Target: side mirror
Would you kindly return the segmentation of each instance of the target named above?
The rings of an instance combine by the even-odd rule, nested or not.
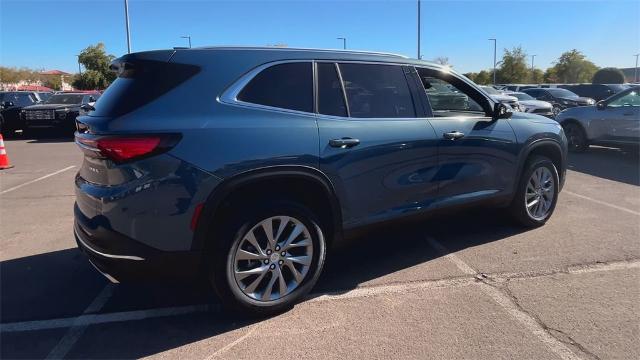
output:
[[[512,117],[513,111],[510,106],[507,105],[502,103],[496,103],[493,110],[493,117],[492,115],[493,120],[503,119],[507,119]]]
[[[606,107],[607,106],[605,102],[603,101],[605,100],[601,100],[596,103],[596,106],[598,110],[604,110]]]
[[[6,101],[2,103],[3,108],[7,108],[15,106],[14,105],[14,103],[10,101]]]

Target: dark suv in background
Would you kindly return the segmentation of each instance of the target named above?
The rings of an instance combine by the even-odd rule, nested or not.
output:
[[[558,87],[566,89],[582,97],[591,98],[597,101],[603,100],[607,98],[628,88],[628,85],[618,84],[570,84],[566,85],[558,85]]]
[[[551,103],[553,107],[552,108],[553,116],[556,116],[565,109],[578,106],[587,106],[595,104],[595,102],[592,98],[581,97],[574,93],[566,89],[558,88],[528,88],[521,91],[537,99]]]
[[[38,103],[39,99],[37,93],[29,92],[18,91],[14,92],[0,92],[0,131],[5,136],[13,136],[16,130],[24,129],[24,122],[20,115],[21,111],[24,107],[30,106]]]
[[[565,178],[567,143],[559,123],[537,115],[511,112],[507,105],[497,103],[466,78],[443,66],[390,54],[273,48],[203,48],[144,52],[125,55],[111,65],[119,75],[88,114],[77,119],[76,143],[84,153],[84,161],[75,179],[76,195],[74,230],[79,247],[100,271],[113,281],[204,271],[224,303],[253,314],[268,314],[288,308],[312,289],[322,270],[328,246],[376,223],[419,217],[445,209],[472,204],[488,204],[506,208],[519,224],[531,227],[543,225],[552,215]]]
[[[51,96],[46,100],[38,104],[32,106],[26,107],[22,110],[22,115],[25,131],[37,129],[52,129],[64,131],[71,135],[75,130],[75,120],[78,115],[84,114],[91,109],[100,96],[99,92],[67,92],[65,93],[58,93]]]

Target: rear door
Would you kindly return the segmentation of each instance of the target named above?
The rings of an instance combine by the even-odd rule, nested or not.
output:
[[[446,205],[507,194],[512,190],[516,175],[517,145],[515,134],[507,119],[493,120],[491,116],[493,104],[486,96],[462,79],[448,72],[427,68],[419,68],[418,72],[432,111],[429,120],[435,130],[438,140],[439,158],[436,178],[439,184],[438,196],[442,205]]]
[[[398,65],[362,63],[347,63],[317,62],[317,106],[320,141],[320,167],[331,179],[340,197],[346,227],[392,218],[428,207],[437,194],[437,184],[434,178],[437,168],[437,140],[433,129],[426,119],[417,117],[417,113],[423,111],[414,98],[416,83],[408,81],[408,68]]]

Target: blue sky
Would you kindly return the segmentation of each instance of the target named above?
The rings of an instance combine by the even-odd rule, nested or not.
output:
[[[187,45],[180,35],[192,35],[193,46],[216,45],[252,45],[285,44],[292,47],[339,48],[343,45],[336,37],[345,36],[351,49],[385,51],[416,57],[416,0],[378,1],[247,1],[241,0],[229,1],[129,0],[132,50],[137,51]],[[640,0],[581,1],[436,1],[422,0],[422,52],[425,60],[445,55],[456,70],[463,72],[480,70],[492,67],[493,45],[486,39],[494,37],[498,38],[498,57],[503,49],[521,45],[528,54],[536,54],[535,67],[547,68],[563,51],[576,48],[599,66],[633,67],[635,59],[632,55],[640,52]],[[96,1],[86,0],[64,1],[42,0],[0,0],[0,65],[77,71],[76,54],[91,43],[104,42],[109,52],[117,56],[126,53],[123,0]]]

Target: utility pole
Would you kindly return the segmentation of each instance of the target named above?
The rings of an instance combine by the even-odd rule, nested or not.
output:
[[[640,54],[636,54],[634,55],[636,59],[635,64],[634,77],[635,83],[637,83],[639,82],[638,73],[638,59],[640,55]]]
[[[346,37],[338,37],[335,39],[342,40],[343,44],[343,49],[346,50],[347,46],[347,44],[346,46],[347,41]]]
[[[191,48],[192,47],[191,42],[191,36],[189,35],[185,36],[181,36],[181,38],[189,39],[188,40],[189,48]]]
[[[420,46],[421,40],[421,1],[419,0],[417,2],[417,59],[421,59],[421,50]]]
[[[495,86],[496,82],[496,57],[497,51],[496,53],[497,39],[495,38],[490,38],[489,41],[493,41],[494,43],[494,48],[493,67],[493,83]]]
[[[81,55],[75,55],[77,56],[77,60],[78,66],[79,74],[82,75],[81,66],[79,59],[79,56]]]
[[[532,81],[534,82],[536,81],[535,77],[534,68],[534,60],[535,56],[538,56],[536,55],[531,55],[531,65],[532,77]]]
[[[128,0],[124,0],[125,14],[126,29],[127,43],[128,53],[131,53],[130,36],[129,23],[128,4]]]

